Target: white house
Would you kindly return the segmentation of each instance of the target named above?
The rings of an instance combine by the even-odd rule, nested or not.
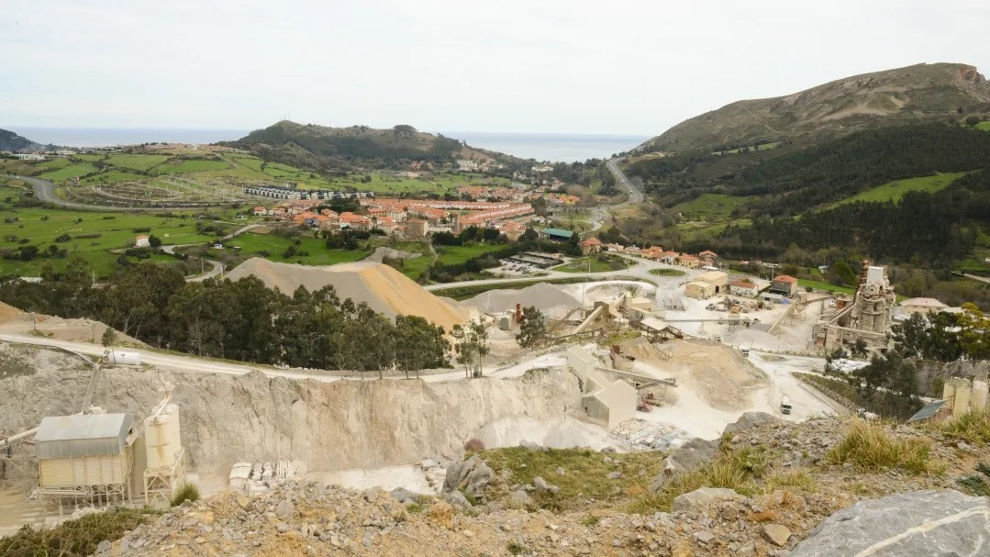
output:
[[[729,285],[729,289],[730,293],[737,296],[753,298],[757,297],[759,295],[760,289],[759,285],[752,281],[745,279],[732,281]]]
[[[150,239],[148,235],[140,235],[136,237],[134,245],[138,248],[150,247]]]

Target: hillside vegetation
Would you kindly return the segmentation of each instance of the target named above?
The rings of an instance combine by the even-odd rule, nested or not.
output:
[[[990,85],[974,66],[954,63],[918,64],[917,65],[848,77],[785,96],[764,99],[739,101],[684,121],[640,146],[636,151],[678,153],[728,151],[781,141],[811,143],[868,129],[965,117],[971,114],[982,114],[990,110]]]
[[[21,152],[40,150],[48,147],[39,144],[12,131],[0,129],[0,151]]]
[[[328,174],[343,172],[361,166],[378,167],[395,165],[404,160],[447,162],[458,158],[482,160],[493,160],[492,154],[468,147],[456,139],[420,132],[408,125],[398,125],[390,129],[375,129],[364,126],[338,128],[282,121],[268,127],[254,131],[245,137],[227,144],[247,150],[265,159],[317,170]]]

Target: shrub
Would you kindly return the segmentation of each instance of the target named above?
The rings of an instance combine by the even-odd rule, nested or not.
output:
[[[194,484],[188,483],[183,483],[175,492],[171,502],[172,506],[178,506],[187,501],[197,501],[199,498],[199,493],[198,489]]]
[[[27,525],[21,528],[16,534],[0,539],[0,555],[15,557],[31,557],[39,555],[56,555],[66,557],[86,556],[95,553],[100,542],[106,540],[116,540],[123,536],[126,532],[147,521],[152,512],[146,510],[119,508],[108,511],[90,514],[77,519],[64,522],[55,528],[36,530]]]
[[[677,496],[694,491],[703,487],[711,487],[732,489],[743,495],[753,495],[755,485],[753,480],[763,475],[768,470],[763,454],[747,449],[736,452],[726,452],[719,455],[707,465],[691,472],[675,476],[657,493],[644,495],[632,507],[631,512],[639,514],[651,514],[657,511],[670,511],[674,500]]]
[[[947,435],[967,441],[971,443],[980,444],[990,443],[990,412],[968,412],[954,418],[941,424],[940,429]]]
[[[857,419],[851,423],[845,438],[825,456],[833,463],[850,462],[863,469],[877,471],[881,471],[898,468],[916,474],[928,473],[937,471],[936,463],[931,459],[931,443],[921,439],[898,439],[889,434],[882,424],[872,423]]]

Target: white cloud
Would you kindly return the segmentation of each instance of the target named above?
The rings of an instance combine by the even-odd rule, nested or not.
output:
[[[990,4],[977,0],[933,3],[916,1],[856,2],[848,0],[810,6],[792,2],[559,2],[335,1],[262,2],[173,0],[162,3],[61,0],[5,0],[0,25],[0,126],[38,126],[250,128],[264,126],[285,116],[305,122],[386,126],[401,122],[432,130],[617,133],[655,134],[683,119],[738,99],[785,94],[845,75],[923,62],[954,61],[982,65],[990,61],[990,42],[984,39],[990,20]]]

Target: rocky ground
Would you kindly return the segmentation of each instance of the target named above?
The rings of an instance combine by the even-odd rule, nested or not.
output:
[[[943,550],[976,555],[987,549],[982,532],[990,531],[990,500],[960,495],[958,479],[972,472],[977,462],[988,462],[990,451],[938,433],[899,426],[886,428],[893,439],[930,439],[933,469],[919,474],[899,468],[872,470],[856,464],[835,462],[827,453],[843,440],[847,425],[829,418],[798,424],[781,423],[765,415],[748,415],[730,427],[722,442],[699,442],[672,454],[654,453],[662,462],[649,494],[630,489],[614,498],[596,500],[585,494],[573,497],[557,486],[566,469],[519,486],[515,470],[491,468],[483,452],[449,469],[443,497],[418,496],[399,489],[389,493],[376,489],[358,492],[315,484],[289,484],[252,498],[226,493],[201,502],[188,503],[133,531],[119,541],[102,543],[98,555],[419,555],[735,555],[844,555],[879,543],[876,555],[932,554]],[[682,476],[721,457],[711,455],[747,455],[761,471],[737,483],[736,490],[708,486],[682,493],[665,503],[661,495]],[[617,486],[626,486],[620,462],[628,456],[587,451],[588,456],[609,465],[594,472],[608,475],[586,481],[615,481]],[[911,527],[926,523],[926,534],[915,540]],[[850,540],[840,534],[847,523],[858,537]],[[531,445],[533,455],[552,453]],[[825,520],[841,508],[845,516]]]

